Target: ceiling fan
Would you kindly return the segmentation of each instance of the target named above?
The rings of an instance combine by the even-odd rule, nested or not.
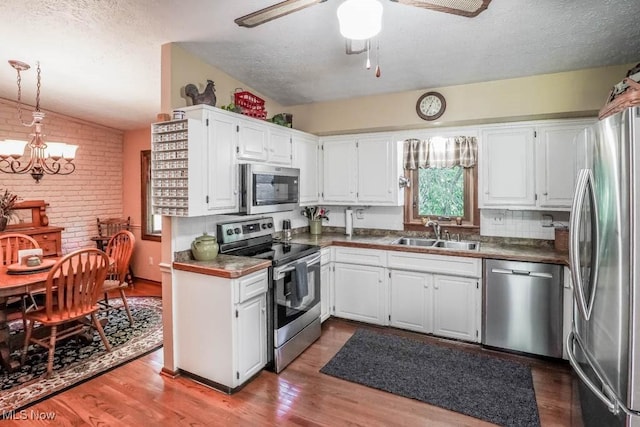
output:
[[[474,17],[487,8],[491,0],[389,0],[402,4],[468,17]],[[327,0],[286,0],[279,3],[235,19],[235,23],[242,26],[251,28],[319,3],[325,2]]]

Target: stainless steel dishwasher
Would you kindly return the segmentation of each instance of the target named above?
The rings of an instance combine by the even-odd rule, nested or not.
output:
[[[486,259],[484,263],[484,282],[482,328],[482,344],[487,346],[558,358],[562,357],[562,319],[563,300],[562,265]]]

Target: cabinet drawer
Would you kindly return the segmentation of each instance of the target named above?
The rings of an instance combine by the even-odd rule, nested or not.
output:
[[[31,236],[37,241],[39,246],[43,249],[43,256],[55,256],[59,255],[59,249],[61,246],[61,237],[60,233],[45,233],[41,234],[35,234]]]
[[[334,257],[334,261],[342,263],[376,266],[381,267],[386,267],[386,252],[381,250],[357,248],[345,247],[335,247]]]
[[[461,276],[481,277],[482,273],[482,266],[481,259],[455,256],[424,254],[390,251],[388,254],[388,268],[416,271],[447,274]]]
[[[234,289],[234,303],[240,303],[266,292],[268,288],[268,268],[261,271],[238,279],[237,280]]]

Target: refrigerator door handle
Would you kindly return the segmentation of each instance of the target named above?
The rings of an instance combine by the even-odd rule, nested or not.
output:
[[[602,401],[609,411],[614,414],[618,414],[621,408],[618,402],[615,398],[611,399],[596,386],[582,369],[578,363],[573,352],[573,345],[574,343],[580,346],[579,340],[575,339],[574,331],[571,331],[568,335],[566,345],[567,354],[570,363],[576,373],[581,380],[591,391],[598,399]],[[605,391],[610,391],[606,394],[613,395],[611,391],[607,389],[607,386],[603,384]]]
[[[583,318],[588,320],[590,316],[590,310],[585,299],[584,290],[584,286],[580,270],[580,253],[579,248],[580,242],[579,227],[583,212],[582,209],[583,202],[589,188],[589,184],[593,182],[591,170],[587,169],[582,169],[579,173],[577,181],[575,194],[570,215],[569,246],[569,254],[571,277],[573,282],[574,298],[577,304],[578,310]]]

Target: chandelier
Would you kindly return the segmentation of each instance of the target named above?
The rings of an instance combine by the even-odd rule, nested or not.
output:
[[[37,61],[37,86],[35,111],[32,112],[32,122],[25,122],[22,117],[21,90],[21,72],[29,69],[30,65],[20,61],[10,60],[9,64],[17,71],[18,98],[17,107],[20,120],[23,126],[34,128],[34,133],[30,134],[31,141],[11,140],[0,141],[0,172],[20,174],[30,173],[38,184],[45,174],[54,174],[67,175],[75,171],[75,166],[73,162],[78,146],[57,142],[45,142],[42,128],[45,115],[40,109],[41,68]],[[28,144],[29,150],[29,157],[25,156],[25,148]]]

